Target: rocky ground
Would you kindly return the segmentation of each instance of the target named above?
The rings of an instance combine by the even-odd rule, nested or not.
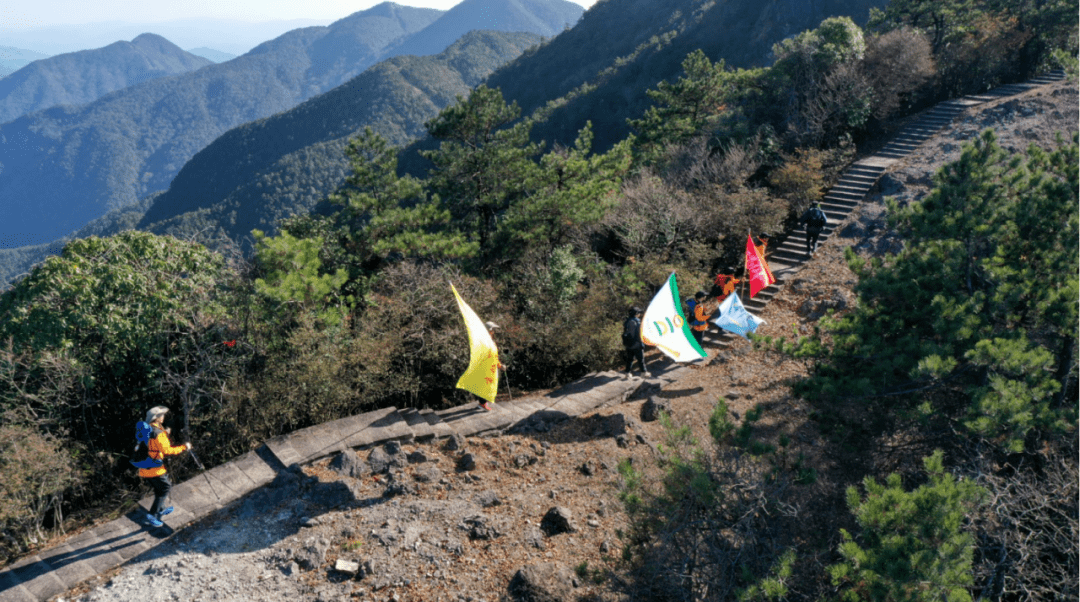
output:
[[[620,560],[626,517],[617,496],[620,480],[615,467],[625,458],[648,471],[665,436],[662,427],[648,415],[652,402],[668,403],[675,423],[690,425],[700,437],[717,400],[724,397],[736,423],[755,405],[764,411],[755,428],[762,439],[787,442],[790,454],[802,454],[819,475],[801,493],[805,507],[843,511],[842,490],[850,481],[848,462],[880,463],[882,458],[849,458],[818,434],[807,404],[791,395],[790,383],[807,372],[806,363],[737,342],[649,401],[637,400],[527,433],[463,440],[395,444],[344,456],[285,474],[226,513],[186,529],[148,554],[59,598],[65,601],[106,602],[290,600],[294,601],[393,600],[449,601],[550,600],[626,600]],[[1033,143],[1049,148],[1059,132],[1069,138],[1078,128],[1077,84],[1065,82],[977,107],[895,167],[881,181],[882,190],[906,203],[921,198],[930,188],[935,170],[958,157],[962,145],[987,128],[996,129],[1003,147],[1017,153]],[[844,249],[851,247],[864,256],[898,250],[903,243],[886,229],[880,194],[852,215],[762,313],[767,322],[759,333],[776,338],[808,333],[827,308],[843,311],[855,303],[853,275],[844,262]],[[838,536],[830,531],[818,535],[832,542]]]

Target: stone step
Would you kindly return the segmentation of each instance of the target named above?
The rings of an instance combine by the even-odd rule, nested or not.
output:
[[[821,203],[830,203],[839,208],[853,209],[859,205],[861,201],[846,197],[831,196],[828,192],[822,199]],[[865,194],[859,199],[865,198]]]
[[[820,202],[820,207],[825,211],[827,216],[831,213],[841,213],[846,218],[857,206],[856,202],[850,204],[842,202],[839,202],[835,199],[827,199]]]
[[[395,421],[396,408],[392,406],[348,417],[335,422],[340,434],[342,448],[358,448],[378,443],[378,437],[384,432],[382,429]]]
[[[379,419],[373,422],[361,432],[363,443],[360,445],[376,445],[391,441],[405,441],[415,438],[415,434],[408,424],[405,418],[397,408],[389,408],[392,410]],[[359,445],[349,447],[361,447]]]
[[[872,190],[876,180],[875,181],[862,183],[858,186],[853,186],[848,183],[839,183],[826,191],[824,196],[829,196],[829,193],[836,189],[845,192],[849,192],[862,198]]]
[[[480,407],[478,403],[473,402],[442,410],[436,410],[436,414],[462,436],[473,436],[480,433],[496,429],[502,421],[495,415],[499,404],[493,404],[493,411],[489,412]],[[502,413],[503,419],[507,417],[506,413]]]
[[[839,181],[830,190],[834,190],[859,194],[866,194],[872,187],[873,183],[869,181],[861,182]]]
[[[848,168],[844,175],[869,177],[877,180],[884,171],[884,167],[857,165],[857,164]]]
[[[868,185],[872,186],[880,176],[880,172],[871,172],[868,170],[852,170],[849,168],[838,179],[837,184],[852,185],[850,186]]]
[[[865,197],[865,193],[854,193],[842,191],[838,191],[834,189],[827,193],[825,198],[848,199],[856,201],[861,201]]]
[[[904,150],[910,152],[918,148],[919,144],[909,144],[901,142],[897,142],[893,141],[881,148],[892,150]]]
[[[404,408],[398,411],[404,419],[408,427],[412,431],[414,439],[420,441],[431,439],[434,435],[434,430],[425,417],[421,415],[416,408]]]
[[[457,432],[437,414],[433,410],[427,409],[423,409],[418,412],[428,423],[431,427],[433,432],[433,438],[438,439],[452,437]]]

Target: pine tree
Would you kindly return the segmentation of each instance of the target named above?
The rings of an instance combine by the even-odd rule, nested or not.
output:
[[[892,222],[905,235],[906,247],[899,255],[865,263],[850,255],[851,267],[860,275],[858,308],[828,328],[834,333],[830,358],[800,390],[813,395],[886,395],[917,400],[917,395],[948,383],[959,384],[972,400],[966,425],[980,435],[1019,451],[1032,429],[1058,429],[1068,424],[1076,410],[1063,403],[1065,391],[1075,390],[1077,368],[1075,354],[1079,259],[1077,141],[1049,153],[1032,147],[1025,156],[1008,157],[989,130],[963,151],[961,158],[935,175],[936,187],[926,199],[902,209],[891,203]]]
[[[493,252],[492,241],[500,219],[507,209],[524,195],[525,184],[537,167],[532,159],[539,151],[541,145],[528,141],[532,122],[528,119],[513,123],[520,117],[520,110],[516,103],[507,105],[500,91],[481,85],[465,99],[459,98],[457,103],[442,111],[439,116],[425,124],[431,136],[441,141],[439,149],[421,153],[435,164],[428,179],[431,192],[438,195],[441,206],[448,209],[455,226],[468,234],[478,245],[480,254]]]
[[[985,495],[985,491],[967,479],[957,479],[944,471],[942,451],[938,451],[923,460],[930,482],[909,492],[904,490],[899,474],[891,474],[884,485],[869,477],[864,482],[866,497],[861,497],[854,486],[847,490],[847,502],[861,529],[857,538],[842,529],[843,542],[838,549],[844,561],[828,568],[834,584],[843,588],[842,598],[845,602],[874,601],[905,602],[930,601],[966,602],[972,599],[966,587],[973,583],[972,564],[975,538],[963,529],[965,517]]]

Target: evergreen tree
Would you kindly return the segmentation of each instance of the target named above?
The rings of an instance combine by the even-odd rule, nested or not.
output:
[[[206,348],[222,339],[217,327],[226,317],[221,288],[226,275],[222,257],[197,244],[131,230],[108,238],[90,237],[69,242],[59,257],[50,257],[0,298],[0,339],[7,353],[0,354],[0,413],[23,407],[56,432],[68,432],[91,450],[110,449],[130,432],[130,417],[163,402],[162,393],[170,389],[167,376],[201,362]]]
[[[702,132],[711,129],[726,109],[726,104],[734,92],[737,79],[725,69],[724,59],[713,62],[699,49],[686,56],[682,63],[683,75],[674,83],[663,81],[658,84],[656,89],[647,92],[653,103],[641,119],[628,121],[630,125],[638,134],[639,153],[644,161],[656,160],[665,145],[685,142]]]
[[[625,140],[602,155],[589,155],[593,136],[590,122],[579,133],[574,148],[556,148],[542,156],[537,167],[531,170],[529,179],[524,182],[524,194],[518,203],[509,209],[500,231],[503,238],[509,242],[509,250],[514,253],[535,245],[545,245],[549,250],[564,244],[572,231],[586,225],[598,222],[615,204],[620,182],[631,166],[630,139]]]
[[[350,142],[346,151],[350,158],[353,171],[341,192],[331,197],[330,201],[345,206],[340,219],[347,227],[347,244],[354,259],[375,269],[380,261],[393,254],[444,259],[473,256],[479,246],[454,230],[450,211],[440,206],[437,198],[432,198],[425,187],[427,183],[409,175],[397,175],[398,149],[391,147],[384,138],[367,128],[363,134]]]
[[[850,254],[850,263],[859,276],[857,309],[835,323],[827,323],[834,340],[828,359],[800,389],[811,395],[889,395],[919,399],[910,393],[928,392],[947,383],[960,384],[972,400],[967,426],[985,437],[1019,451],[1032,429],[1058,429],[1074,420],[1075,408],[1064,402],[1069,391],[1075,393],[1077,366],[1073,350],[1078,319],[1078,189],[1076,140],[1050,153],[1033,147],[1025,156],[1009,157],[990,130],[964,149],[960,160],[943,168],[935,177],[937,186],[927,198],[902,209],[891,203],[892,223],[904,233],[908,245],[899,255],[865,264]]]
[[[525,183],[537,167],[532,160],[541,146],[528,140],[533,121],[527,119],[514,123],[521,114],[516,103],[507,105],[500,91],[481,85],[465,99],[461,99],[425,125],[431,136],[442,141],[438,149],[421,153],[435,164],[429,175],[430,190],[438,195],[441,206],[448,209],[456,228],[468,233],[471,239],[477,242],[481,254],[494,251],[491,244],[500,219],[506,210],[524,195]]]
[[[845,602],[874,601],[903,602],[930,601],[966,602],[972,599],[966,587],[973,583],[972,564],[975,538],[963,529],[965,517],[985,495],[985,491],[967,479],[957,479],[944,471],[942,451],[923,459],[930,481],[909,492],[903,489],[901,476],[891,474],[884,485],[869,477],[864,480],[865,498],[853,486],[847,490],[847,502],[861,529],[857,539],[842,529],[843,542],[838,550],[845,560],[828,568],[834,584],[843,587],[842,598]]]

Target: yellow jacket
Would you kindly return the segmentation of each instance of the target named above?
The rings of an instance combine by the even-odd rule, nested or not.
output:
[[[159,430],[156,436],[149,441],[148,448],[148,455],[155,460],[163,460],[165,455],[177,455],[187,450],[186,446],[172,446],[167,433]],[[145,478],[153,478],[167,473],[166,469],[163,464],[161,467],[139,469],[139,476]]]

